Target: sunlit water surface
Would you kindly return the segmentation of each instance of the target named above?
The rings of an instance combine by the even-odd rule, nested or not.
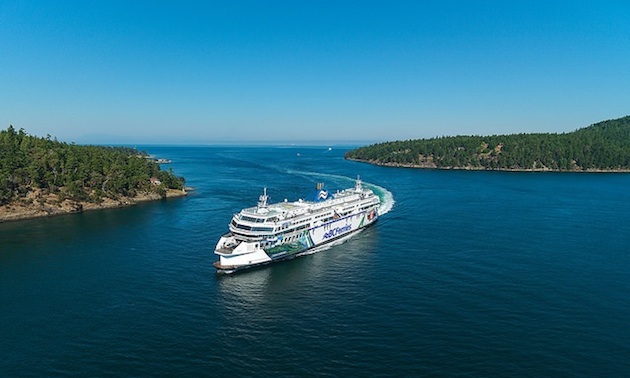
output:
[[[169,166],[195,189],[185,198],[144,204],[127,208],[0,224],[0,376],[451,376],[630,376],[630,174],[573,174],[440,171],[386,168],[343,160],[344,148],[312,147],[145,147],[153,155],[174,160]],[[299,258],[232,275],[215,274],[213,248],[234,213],[255,203],[264,186],[273,201],[302,198],[320,181],[333,190],[351,186],[357,174],[383,197],[383,215],[376,225],[339,244]]]

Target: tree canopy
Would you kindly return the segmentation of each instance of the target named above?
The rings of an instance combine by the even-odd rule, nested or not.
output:
[[[605,121],[568,133],[540,133],[482,136],[458,136],[413,140],[386,142],[359,148],[346,153],[345,158],[384,165],[411,166],[434,168],[465,168],[472,169],[580,171],[597,170],[630,170],[630,115],[619,119]]]
[[[118,198],[122,196],[134,197],[140,193],[156,192],[164,196],[166,189],[183,189],[185,181],[183,177],[176,177],[171,170],[163,171],[157,163],[148,158],[146,152],[140,152],[133,148],[119,147],[90,146],[70,144],[51,139],[50,135],[44,138],[29,135],[22,129],[16,131],[12,125],[5,130],[0,131],[0,205],[5,204],[24,196],[33,189],[40,189],[45,192],[58,195],[62,199],[68,198],[73,200],[99,202],[103,197]],[[151,182],[152,176],[162,182],[158,185]]]

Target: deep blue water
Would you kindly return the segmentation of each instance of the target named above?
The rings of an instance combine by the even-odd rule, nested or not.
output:
[[[150,154],[174,160],[170,167],[196,189],[186,198],[155,202],[127,208],[0,224],[0,376],[419,376],[630,376],[630,174],[568,174],[442,171],[386,168],[343,160],[343,148],[307,147],[145,147]],[[213,247],[235,211],[254,205],[264,186],[273,201],[303,197],[321,180],[332,190],[351,186],[356,175],[375,187],[393,207],[374,225],[342,244],[308,256],[229,276],[215,275]]]

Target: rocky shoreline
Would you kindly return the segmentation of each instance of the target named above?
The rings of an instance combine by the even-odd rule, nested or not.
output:
[[[0,206],[0,223],[10,221],[15,221],[45,217],[89,211],[124,207],[131,206],[144,202],[159,200],[166,198],[174,198],[186,196],[188,191],[184,190],[167,189],[165,197],[157,193],[146,193],[133,197],[122,197],[119,199],[103,198],[101,203],[96,203],[70,200],[68,199],[60,201],[58,196],[53,194],[45,195],[41,195],[41,193],[30,193],[26,198],[6,205]]]
[[[348,160],[365,163],[381,166],[403,168],[425,169],[448,170],[486,171],[520,172],[548,172],[571,173],[630,173],[630,169],[586,169],[564,170],[551,169],[546,167],[538,168],[531,168],[525,169],[521,168],[517,169],[495,168],[493,169],[480,166],[448,167],[438,167],[435,163],[414,164],[382,162],[358,159],[346,158]]]

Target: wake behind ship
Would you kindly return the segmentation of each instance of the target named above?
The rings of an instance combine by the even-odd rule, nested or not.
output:
[[[299,253],[349,235],[373,223],[378,219],[379,197],[371,190],[363,187],[361,180],[357,178],[354,188],[349,188],[332,194],[323,189],[323,184],[318,184],[317,189],[309,197],[292,202],[286,201],[269,205],[265,188],[256,207],[243,209],[233,217],[229,225],[229,232],[222,236],[215,247],[215,254],[219,255],[219,260],[213,264],[219,273],[231,273],[237,270],[248,268],[294,257]]]

